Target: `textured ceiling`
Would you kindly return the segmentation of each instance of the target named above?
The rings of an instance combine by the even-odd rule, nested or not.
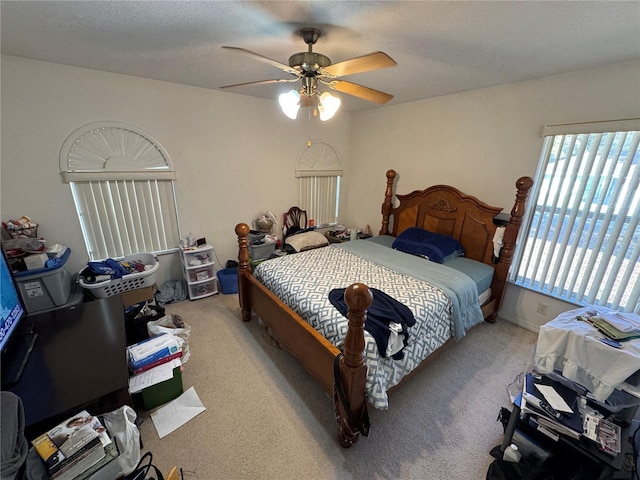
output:
[[[289,56],[308,49],[296,31],[305,26],[319,27],[323,32],[313,51],[329,56],[333,63],[381,50],[397,61],[397,67],[353,75],[343,79],[395,95],[390,105],[640,58],[640,2],[610,1],[444,1],[298,1],[294,2],[198,1],[1,1],[1,53],[213,89],[227,84],[292,77],[274,67],[241,54],[220,48],[225,45],[247,49],[287,65]],[[239,87],[223,91],[274,99],[279,91],[291,88],[291,83]],[[357,112],[377,105],[340,93],[345,109]]]

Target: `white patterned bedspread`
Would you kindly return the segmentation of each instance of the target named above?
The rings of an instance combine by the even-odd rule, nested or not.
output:
[[[266,286],[285,303],[336,346],[341,347],[347,331],[348,320],[329,302],[329,291],[335,288],[344,288],[357,281],[384,292],[409,307],[417,322],[410,330],[409,344],[404,350],[405,355],[401,361],[380,357],[374,338],[365,330],[365,359],[367,366],[366,388],[369,401],[376,409],[388,409],[387,390],[395,385],[422,362],[425,358],[453,336],[452,304],[450,298],[439,288],[364,259],[335,245],[261,262],[254,272],[254,276]]]

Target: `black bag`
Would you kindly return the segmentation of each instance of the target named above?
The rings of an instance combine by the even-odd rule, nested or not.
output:
[[[149,338],[147,327],[147,322],[161,318],[165,315],[165,309],[157,305],[152,305],[145,301],[139,304],[129,307],[125,311],[125,326],[126,342],[127,346],[135,344]]]
[[[541,466],[531,465],[524,463],[515,463],[503,460],[497,459],[492,462],[487,473],[486,480],[554,480],[555,478],[548,468]]]

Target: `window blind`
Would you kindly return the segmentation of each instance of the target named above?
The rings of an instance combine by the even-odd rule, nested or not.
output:
[[[527,219],[528,235],[516,253],[518,267],[512,275],[512,281],[524,287],[580,305],[600,305],[623,311],[638,311],[640,307],[640,168],[639,163],[640,123],[636,120],[627,120],[620,123],[608,122],[604,124],[545,127],[543,147],[533,195],[534,204]]]
[[[95,181],[70,183],[90,259],[116,258],[140,252],[148,252],[159,253],[174,250],[179,243],[179,233],[177,229],[177,216],[174,202],[175,194],[173,181],[165,180],[133,180],[129,181]]]
[[[338,215],[338,195],[340,184],[340,176],[306,176],[299,179],[299,196],[301,208],[308,212],[308,218],[313,218],[316,225],[326,224],[335,225]]]

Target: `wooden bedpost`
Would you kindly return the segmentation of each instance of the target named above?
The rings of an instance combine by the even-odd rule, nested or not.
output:
[[[343,356],[340,360],[339,365],[340,376],[351,414],[351,419],[346,410],[347,406],[338,400],[336,407],[336,414],[340,423],[339,441],[343,447],[348,448],[358,440],[359,436],[358,423],[368,422],[368,417],[365,392],[366,368],[364,354],[365,343],[364,336],[364,326],[366,318],[366,313],[373,300],[373,295],[367,286],[361,283],[356,283],[349,286],[345,291],[344,297],[348,310],[348,331],[344,343]]]
[[[387,179],[384,202],[383,202],[381,210],[382,216],[382,225],[380,230],[379,235],[389,235],[389,222],[391,211],[393,207],[392,196],[393,198],[393,184],[396,174],[395,170],[391,169],[386,172]]]
[[[506,227],[503,240],[503,244],[500,255],[495,274],[500,282],[492,284],[492,290],[496,284],[500,286],[493,293],[497,301],[495,307],[495,313],[490,317],[495,320],[504,295],[504,288],[511,263],[512,263],[516,242],[526,207],[527,199],[534,182],[532,178],[528,177],[521,177],[516,182],[517,189],[515,202],[511,212],[509,223]]]
[[[239,302],[242,313],[242,320],[246,322],[250,321],[251,313],[249,299],[245,297],[248,293],[248,289],[246,286],[246,276],[251,274],[249,261],[248,242],[248,236],[251,228],[245,223],[239,223],[235,228],[235,232],[238,238],[239,251],[238,256],[239,263],[238,272],[238,284]]]

